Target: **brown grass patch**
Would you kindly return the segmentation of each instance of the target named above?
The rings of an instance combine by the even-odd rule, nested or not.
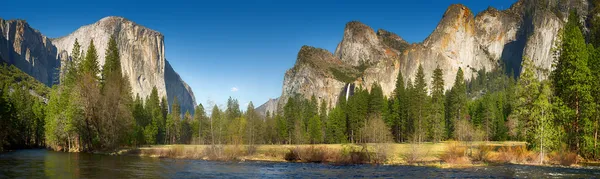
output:
[[[491,161],[491,152],[493,152],[494,148],[493,146],[486,144],[481,143],[477,148],[477,152],[471,158],[475,161],[487,162]]]
[[[470,159],[467,157],[466,153],[467,147],[463,145],[462,146],[459,142],[455,142],[451,141],[452,142],[449,142],[446,148],[446,150],[440,157],[441,160],[447,163],[452,164],[467,164],[471,163]]]
[[[524,163],[529,155],[529,151],[527,150],[525,146],[524,146],[518,145],[520,146],[505,146],[500,148],[497,160],[500,162],[507,163]]]
[[[563,151],[559,152],[555,152],[550,154],[550,158],[553,163],[558,164],[565,166],[570,166],[577,163],[578,159],[577,161],[578,156],[576,153],[569,151]]]

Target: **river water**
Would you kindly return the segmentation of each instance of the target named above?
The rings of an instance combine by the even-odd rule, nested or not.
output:
[[[323,164],[301,163],[247,162],[221,162],[194,160],[155,158],[128,156],[112,156],[92,154],[55,152],[44,150],[20,150],[12,152],[0,154],[0,178],[105,178],[109,179],[126,178],[270,178],[600,178],[600,168],[594,167],[572,168],[511,165],[480,167],[461,169],[442,169],[431,167],[401,166],[385,166],[363,165],[339,166]]]

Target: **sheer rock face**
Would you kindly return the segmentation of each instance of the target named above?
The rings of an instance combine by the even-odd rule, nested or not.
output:
[[[256,110],[260,115],[265,116],[268,114],[272,115],[273,113],[277,111],[277,107],[279,99],[280,98],[275,98],[277,99],[269,99],[267,102],[260,106],[256,108]]]
[[[181,113],[190,112],[190,114],[194,114],[194,110],[197,104],[196,103],[194,94],[192,90],[181,78],[174,70],[171,66],[168,61],[164,61],[166,62],[165,76],[166,90],[166,94],[169,100],[169,104],[171,105],[173,101],[173,97],[177,97],[178,100],[181,106]]]
[[[183,111],[188,110],[193,113],[193,109],[196,104],[194,95],[189,87],[171,67],[165,59],[164,36],[158,32],[136,24],[121,17],[106,17],[95,23],[85,26],[66,36],[54,39],[49,39],[36,30],[30,28],[25,21],[5,21],[0,19],[2,38],[0,38],[0,54],[8,63],[13,64],[30,75],[49,86],[58,82],[60,72],[55,69],[61,69],[61,62],[69,60],[75,40],[79,41],[82,51],[86,51],[92,39],[97,50],[100,67],[105,63],[105,51],[108,45],[109,38],[114,35],[119,48],[122,71],[128,78],[134,95],[138,94],[142,97],[148,96],[151,92],[153,87],[157,87],[159,96],[166,96],[170,105],[176,95],[181,104]]]
[[[283,91],[281,96],[278,101],[278,107],[280,108],[287,103],[287,100],[297,94],[301,94],[309,99],[314,95],[318,101],[324,100],[330,106],[335,105],[341,92],[347,84],[335,78],[331,69],[352,69],[351,67],[345,64],[338,58],[325,49],[316,48],[307,46],[303,46],[298,54],[297,60],[295,66],[286,72],[283,83]]]
[[[143,98],[147,96],[151,93],[153,87],[156,87],[160,97],[166,96],[170,106],[176,96],[182,107],[182,113],[189,109],[191,114],[196,104],[193,93],[186,83],[182,81],[178,74],[174,71],[165,59],[164,40],[164,36],[160,33],[137,24],[121,17],[114,17],[110,16],[102,19],[96,23],[84,26],[67,36],[52,40],[59,52],[64,52],[71,53],[76,38],[84,50],[88,48],[90,42],[92,39],[99,55],[99,63],[101,66],[105,63],[104,54],[111,36],[115,36],[121,57],[121,65],[123,74],[128,76],[132,89],[134,95],[138,94]]]
[[[32,28],[23,20],[6,20],[0,19],[0,58],[5,60],[8,64],[12,64],[41,82],[49,86],[58,81],[58,67],[60,67],[60,59],[57,58],[57,50],[50,40],[50,39],[43,35],[38,31]]]
[[[350,83],[370,89],[371,85],[376,82],[382,86],[384,95],[390,96],[395,86],[397,74],[402,71],[405,81],[414,80],[419,65],[423,66],[426,83],[430,86],[433,71],[438,67],[443,71],[445,88],[448,91],[453,85],[458,68],[462,68],[465,74],[465,78],[469,79],[476,76],[479,69],[489,71],[500,67],[504,64],[514,71],[517,76],[520,72],[520,68],[522,57],[532,58],[537,68],[538,77],[542,79],[548,76],[553,62],[552,49],[570,9],[577,9],[580,15],[587,15],[587,0],[570,0],[566,1],[550,0],[545,3],[534,0],[520,0],[506,10],[500,11],[491,7],[475,16],[473,12],[461,4],[452,5],[447,9],[435,30],[421,43],[409,44],[397,35],[383,30],[375,31],[366,25],[356,22],[351,22],[346,25],[343,38],[336,48],[333,59],[338,58],[344,65],[353,67],[361,73]],[[316,73],[314,68],[307,67],[299,64],[298,60],[293,68],[285,73],[282,95],[279,106],[283,106],[290,94],[301,94],[308,99],[312,95],[328,101],[329,107],[335,104],[341,93],[345,92],[348,82],[331,76]],[[319,60],[324,58],[315,58]]]

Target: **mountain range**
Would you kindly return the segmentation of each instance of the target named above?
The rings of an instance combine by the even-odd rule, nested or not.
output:
[[[291,96],[298,94],[310,99],[313,94],[319,101],[324,100],[330,108],[335,105],[340,95],[351,91],[355,88],[361,86],[369,90],[372,84],[376,82],[380,84],[385,96],[389,97],[394,89],[398,72],[402,73],[405,81],[414,80],[419,64],[423,67],[427,84],[431,82],[433,70],[439,67],[443,72],[444,84],[446,91],[453,86],[455,76],[459,68],[463,69],[466,80],[474,78],[479,70],[490,71],[501,68],[515,76],[520,75],[522,58],[530,58],[534,62],[536,74],[540,79],[547,78],[552,68],[554,46],[560,30],[564,25],[570,10],[577,10],[584,24],[590,7],[588,0],[519,0],[506,10],[499,10],[491,7],[475,15],[467,6],[459,4],[449,6],[435,29],[423,42],[410,44],[400,36],[382,29],[376,31],[361,22],[353,21],[346,24],[342,39],[333,53],[323,49],[304,45],[298,53],[295,65],[285,72],[281,96],[276,101],[270,100],[257,110],[264,115],[267,112],[278,112]]]

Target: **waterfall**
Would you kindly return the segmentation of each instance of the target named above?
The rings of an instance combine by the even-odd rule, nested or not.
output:
[[[346,95],[346,102],[348,100],[350,92],[349,89],[350,89],[351,83],[349,83],[347,84]]]

